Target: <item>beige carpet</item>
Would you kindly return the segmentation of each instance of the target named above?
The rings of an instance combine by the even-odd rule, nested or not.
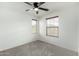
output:
[[[27,44],[25,44],[21,46],[10,49],[9,49],[5,51],[0,52],[0,56],[77,56],[78,54],[78,53],[65,49],[51,44],[48,44],[48,43],[37,40],[37,41],[32,42]]]

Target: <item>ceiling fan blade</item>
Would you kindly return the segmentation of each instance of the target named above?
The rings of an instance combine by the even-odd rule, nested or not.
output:
[[[30,11],[34,9],[28,9],[25,11]]]
[[[28,10],[24,10],[26,11],[30,11],[30,9],[26,9]]]
[[[31,6],[32,6],[32,4],[28,2],[23,2],[25,3]]]
[[[46,2],[40,2],[39,5],[40,6]]]
[[[45,11],[49,11],[49,9],[44,8],[40,7],[38,8]]]

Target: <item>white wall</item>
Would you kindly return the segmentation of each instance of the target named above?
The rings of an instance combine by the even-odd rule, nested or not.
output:
[[[67,7],[63,9],[64,8],[60,9],[57,9],[59,10],[55,12],[54,10],[52,13],[45,16],[41,18],[39,22],[40,24],[40,37],[41,39],[39,40],[45,41],[49,43],[57,45],[61,47],[75,51],[79,50],[78,49],[78,45],[77,32],[77,25],[76,12],[76,4],[74,3],[68,6],[67,4],[67,6],[65,5],[62,5]],[[54,16],[59,16],[60,17],[59,22],[59,38],[54,37],[46,36],[46,22],[45,18],[52,17]]]
[[[27,6],[22,3],[10,3],[12,2],[8,3],[4,3],[0,2],[0,51],[3,50],[10,48],[12,48],[16,46],[18,46],[22,44],[30,42],[34,40],[34,36],[36,36],[32,34],[32,26],[31,23],[32,25],[31,21],[32,23],[32,18],[35,18],[29,15],[25,12],[26,8],[26,7]]]
[[[76,16],[77,14],[78,24],[78,54],[79,52],[79,3],[77,3],[77,7],[78,5],[77,9],[77,13]]]
[[[79,17],[78,17],[78,53],[79,53]],[[78,16],[79,16],[79,11],[78,11]],[[79,10],[79,8],[78,9]],[[79,4],[78,4],[79,5]],[[79,55],[79,54],[78,54]]]

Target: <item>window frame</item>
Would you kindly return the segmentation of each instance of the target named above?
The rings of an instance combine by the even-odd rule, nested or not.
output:
[[[31,34],[36,34],[37,32],[37,20],[35,19],[33,19],[31,20],[36,21],[36,33],[31,32],[33,33]]]
[[[59,18],[59,16],[56,16],[52,17],[46,18],[46,36],[57,37],[58,38],[59,36],[59,26],[47,26],[47,20],[50,20],[54,18]],[[52,35],[48,34],[48,28],[57,28],[58,32],[58,35],[56,36],[57,35]]]

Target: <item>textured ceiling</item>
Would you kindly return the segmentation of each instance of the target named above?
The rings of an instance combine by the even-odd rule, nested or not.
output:
[[[27,12],[25,13],[29,13],[35,16],[43,16],[43,15],[55,12],[56,11],[58,11],[69,8],[72,6],[74,6],[75,3],[73,2],[47,2],[41,6],[40,7],[48,8],[49,10],[50,11],[45,11],[39,10],[39,14],[37,15],[36,14],[34,10],[32,11]],[[27,9],[29,9],[28,7]],[[29,5],[29,7],[30,7],[30,6]]]
[[[37,16],[34,10],[26,12],[25,10],[28,9],[32,9],[32,7],[28,5],[23,2],[2,2],[4,3],[0,2],[0,7],[1,9],[3,5],[4,6],[8,9],[8,7],[11,7],[11,9],[17,12],[18,11],[19,12],[28,14],[28,15],[37,17],[38,16],[42,16],[46,14],[48,14],[52,12],[52,13],[56,11],[62,10],[63,9],[67,9],[69,6],[69,9],[71,5],[72,6],[76,3],[72,2],[47,2],[41,6],[40,7],[48,8],[49,10],[50,11],[45,11],[39,10],[39,14]],[[4,9],[6,10],[5,7]]]

